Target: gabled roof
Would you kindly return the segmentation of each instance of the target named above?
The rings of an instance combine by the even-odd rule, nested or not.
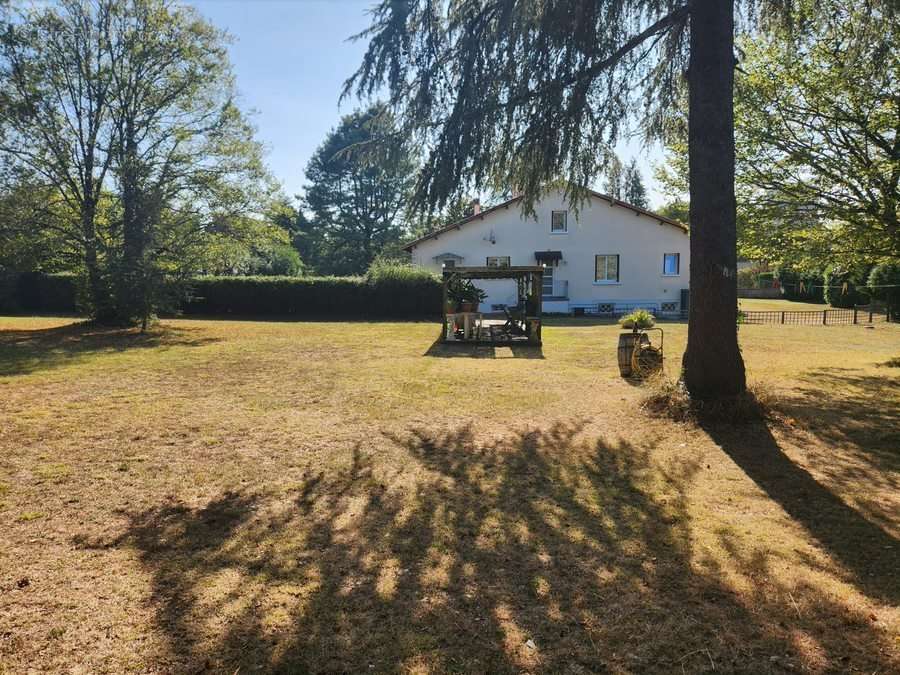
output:
[[[433,231],[406,244],[402,249],[409,251],[420,243],[437,237],[442,234],[459,229],[463,226],[475,220],[482,219],[486,216],[500,209],[508,208],[513,204],[525,198],[521,195],[507,200],[492,207],[471,215],[456,222]],[[659,214],[592,190],[588,190],[590,196],[607,201],[613,206],[619,206],[630,210],[639,215],[647,216],[663,224],[675,227],[687,233],[688,229],[684,224]]]

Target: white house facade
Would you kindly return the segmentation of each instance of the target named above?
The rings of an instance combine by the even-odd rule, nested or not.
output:
[[[411,242],[405,249],[411,253],[413,263],[439,273],[447,266],[544,265],[543,308],[545,312],[618,313],[640,307],[651,308],[664,313],[681,311],[689,285],[689,239],[687,229],[681,223],[596,193],[575,212],[561,192],[549,192],[535,206],[536,216],[523,216],[519,196]],[[516,288],[511,280],[479,282],[488,295],[482,306],[483,312],[516,303]]]

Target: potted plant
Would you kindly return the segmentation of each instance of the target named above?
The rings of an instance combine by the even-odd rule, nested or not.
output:
[[[655,325],[655,318],[652,313],[645,309],[639,309],[631,313],[623,316],[619,320],[620,325],[626,329],[631,329],[634,333],[651,328]]]
[[[477,311],[478,306],[486,297],[486,293],[475,285],[470,279],[457,279],[450,280],[448,287],[448,296],[449,304],[455,308],[455,311],[464,312],[470,312]]]
[[[623,329],[630,330],[620,334],[618,342],[618,361],[621,377],[637,376],[641,374],[634,372],[635,366],[635,355],[640,356],[647,352],[646,366],[650,369],[655,366],[658,354],[659,365],[662,365],[661,352],[651,346],[649,337],[646,332],[655,325],[655,317],[648,310],[640,309],[620,318],[619,322]]]
[[[486,292],[474,285],[471,280],[468,280],[467,293],[467,298],[464,305],[468,305],[468,309],[461,310],[473,312],[478,311],[479,305],[484,301],[487,296]]]

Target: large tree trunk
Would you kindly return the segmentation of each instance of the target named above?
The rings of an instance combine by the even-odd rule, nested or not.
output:
[[[98,242],[95,223],[96,207],[92,196],[87,196],[82,204],[80,212],[82,236],[84,244],[84,259],[87,276],[87,291],[90,298],[93,319],[102,323],[110,320],[112,313],[112,308],[98,258]]]
[[[736,213],[734,186],[733,49],[734,9],[731,0],[696,0],[691,4],[689,87],[689,158],[691,250],[690,273],[690,297],[688,343],[683,361],[685,385],[693,398],[704,399],[733,396],[746,390],[745,371],[737,340]]]
[[[130,119],[123,122],[122,147],[119,172],[122,205],[123,247],[121,266],[117,275],[117,311],[121,321],[127,323],[143,317],[143,312],[145,293],[143,267],[143,260],[145,249],[145,208],[139,169],[138,148],[134,126]]]

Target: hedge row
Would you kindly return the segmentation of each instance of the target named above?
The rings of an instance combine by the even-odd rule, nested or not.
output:
[[[368,281],[358,277],[204,277],[195,279],[191,286],[191,299],[184,304],[184,312],[191,314],[282,315],[304,317],[364,317],[368,318],[401,317],[405,318],[434,316],[440,313],[441,297],[441,284],[435,277],[421,277],[403,280]]]
[[[422,274],[370,279],[359,277],[198,277],[191,282],[187,299],[182,306],[184,313],[210,315],[267,315],[271,316],[369,318],[407,318],[439,316],[441,303],[441,283],[435,276]],[[46,275],[30,273],[0,276],[0,312],[76,312],[77,278],[71,275]]]
[[[46,274],[34,272],[24,273],[0,273],[0,312],[13,313],[71,313],[76,312],[78,279],[75,275],[66,273],[60,274]]]

